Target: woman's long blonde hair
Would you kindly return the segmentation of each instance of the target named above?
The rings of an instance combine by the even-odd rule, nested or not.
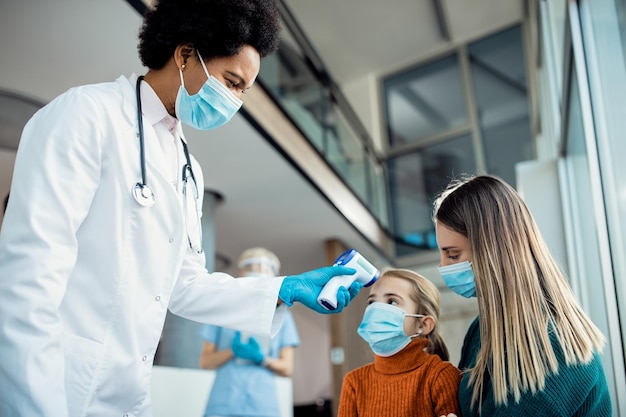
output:
[[[478,401],[480,410],[486,374],[491,378],[496,404],[507,404],[510,394],[517,403],[523,393],[540,391],[544,388],[547,376],[558,372],[558,362],[550,338],[551,334],[556,338],[567,364],[586,363],[592,359],[594,351],[601,350],[605,338],[583,311],[575,298],[565,277],[552,257],[529,210],[518,193],[513,188],[497,177],[482,175],[453,181],[435,202],[434,219],[446,227],[469,238],[472,266],[474,271],[479,311],[481,348],[474,368],[470,369],[470,383],[473,387],[472,408]]]
[[[438,330],[438,325],[440,310],[440,296],[439,291],[433,283],[421,275],[413,271],[405,269],[387,269],[382,271],[379,280],[388,277],[392,277],[406,280],[412,284],[413,292],[409,294],[411,299],[418,305],[418,311],[409,313],[420,314],[433,317],[435,322],[434,328],[427,336],[429,343],[426,349],[428,353],[435,354],[445,361],[449,361],[449,352]]]

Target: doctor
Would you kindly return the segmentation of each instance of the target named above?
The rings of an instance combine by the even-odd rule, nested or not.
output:
[[[320,289],[332,276],[355,273],[351,268],[328,267],[294,276],[267,279],[239,278],[205,271],[199,224],[203,185],[201,169],[189,153],[180,123],[207,130],[228,122],[241,106],[240,94],[252,86],[259,71],[260,58],[276,51],[279,41],[279,13],[273,0],[162,0],[147,15],[140,34],[139,54],[148,70],[144,77],[120,77],[115,82],[71,88],[35,114],[24,129],[15,163],[14,181],[0,238],[0,416],[23,417],[131,416],[148,417],[152,415],[149,392],[152,363],[167,310],[189,319],[252,333],[270,334],[280,321],[281,310],[298,301],[319,312],[327,312],[315,302]],[[340,312],[361,288],[339,289]]]

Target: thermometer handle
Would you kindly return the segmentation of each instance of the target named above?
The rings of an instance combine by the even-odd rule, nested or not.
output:
[[[350,249],[342,254],[335,262],[334,266],[341,265],[355,269],[354,275],[342,275],[331,278],[324,286],[317,299],[318,303],[325,308],[329,310],[333,310],[337,309],[337,293],[340,287],[344,287],[348,290],[354,281],[358,281],[365,286],[370,286],[378,279],[379,271],[370,263],[364,258],[354,249]]]
[[[340,287],[344,286],[347,290],[356,278],[356,276],[346,275],[342,275],[340,276],[336,276],[332,278],[326,283],[317,299],[320,304],[324,307],[329,310],[335,310],[337,307],[337,293]]]

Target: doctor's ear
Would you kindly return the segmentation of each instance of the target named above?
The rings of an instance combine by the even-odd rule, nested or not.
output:
[[[195,54],[195,47],[190,43],[185,43],[178,45],[174,52],[174,56],[176,63],[179,68],[184,69],[186,65],[189,58]]]

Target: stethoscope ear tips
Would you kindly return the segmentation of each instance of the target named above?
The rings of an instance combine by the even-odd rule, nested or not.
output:
[[[140,183],[136,183],[133,187],[132,192],[134,197],[138,204],[145,207],[152,207],[155,203],[155,196],[153,191],[148,185]]]

